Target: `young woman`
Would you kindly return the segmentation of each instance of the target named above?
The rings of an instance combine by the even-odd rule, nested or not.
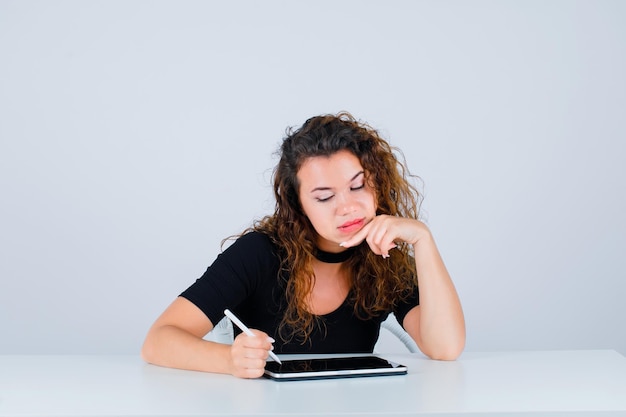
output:
[[[462,352],[465,341],[465,324],[459,298],[429,230],[418,218],[419,196],[402,161],[398,159],[399,152],[382,139],[375,130],[345,113],[310,118],[296,131],[289,131],[280,148],[280,159],[273,176],[276,203],[274,214],[258,221],[221,253],[203,275],[177,298],[156,321],[149,331],[142,350],[142,357],[150,363],[177,368],[224,373],[246,378],[262,376],[269,349],[277,353],[343,353],[372,352],[378,337],[381,322],[392,312],[424,354],[434,359],[453,360]],[[202,339],[223,316],[227,307],[255,332],[255,338],[239,333],[231,346]]]

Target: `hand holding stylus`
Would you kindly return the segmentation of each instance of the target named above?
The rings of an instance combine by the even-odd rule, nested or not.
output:
[[[227,308],[224,313],[231,321],[234,324],[245,334],[252,337],[256,337],[256,335]],[[282,364],[281,360],[270,350],[268,352],[270,357],[274,360],[280,364]],[[270,341],[273,342],[273,339]]]

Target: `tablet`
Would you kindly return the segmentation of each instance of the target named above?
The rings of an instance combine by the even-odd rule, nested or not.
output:
[[[279,381],[320,379],[354,377],[377,376],[402,375],[407,374],[407,367],[376,356],[356,356],[354,357],[344,357],[305,359],[283,360],[281,364],[274,362],[267,362],[265,369],[264,376]]]

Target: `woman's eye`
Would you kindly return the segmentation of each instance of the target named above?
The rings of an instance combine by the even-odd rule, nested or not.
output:
[[[363,189],[365,185],[365,183],[362,184],[358,186],[353,187],[349,188],[353,191]]]
[[[330,200],[333,196],[331,194],[330,196],[324,197],[318,197],[317,200],[319,202],[325,202]]]

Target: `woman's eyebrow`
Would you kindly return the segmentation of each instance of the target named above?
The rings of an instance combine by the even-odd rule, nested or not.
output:
[[[362,171],[358,172],[350,181],[351,182],[353,181],[361,175],[365,174],[364,173],[363,169]]]
[[[330,187],[317,187],[313,189],[312,188],[311,192],[321,191],[325,191],[333,189]],[[360,171],[349,180],[349,182],[351,182],[358,178],[359,176],[364,175],[364,170]]]

